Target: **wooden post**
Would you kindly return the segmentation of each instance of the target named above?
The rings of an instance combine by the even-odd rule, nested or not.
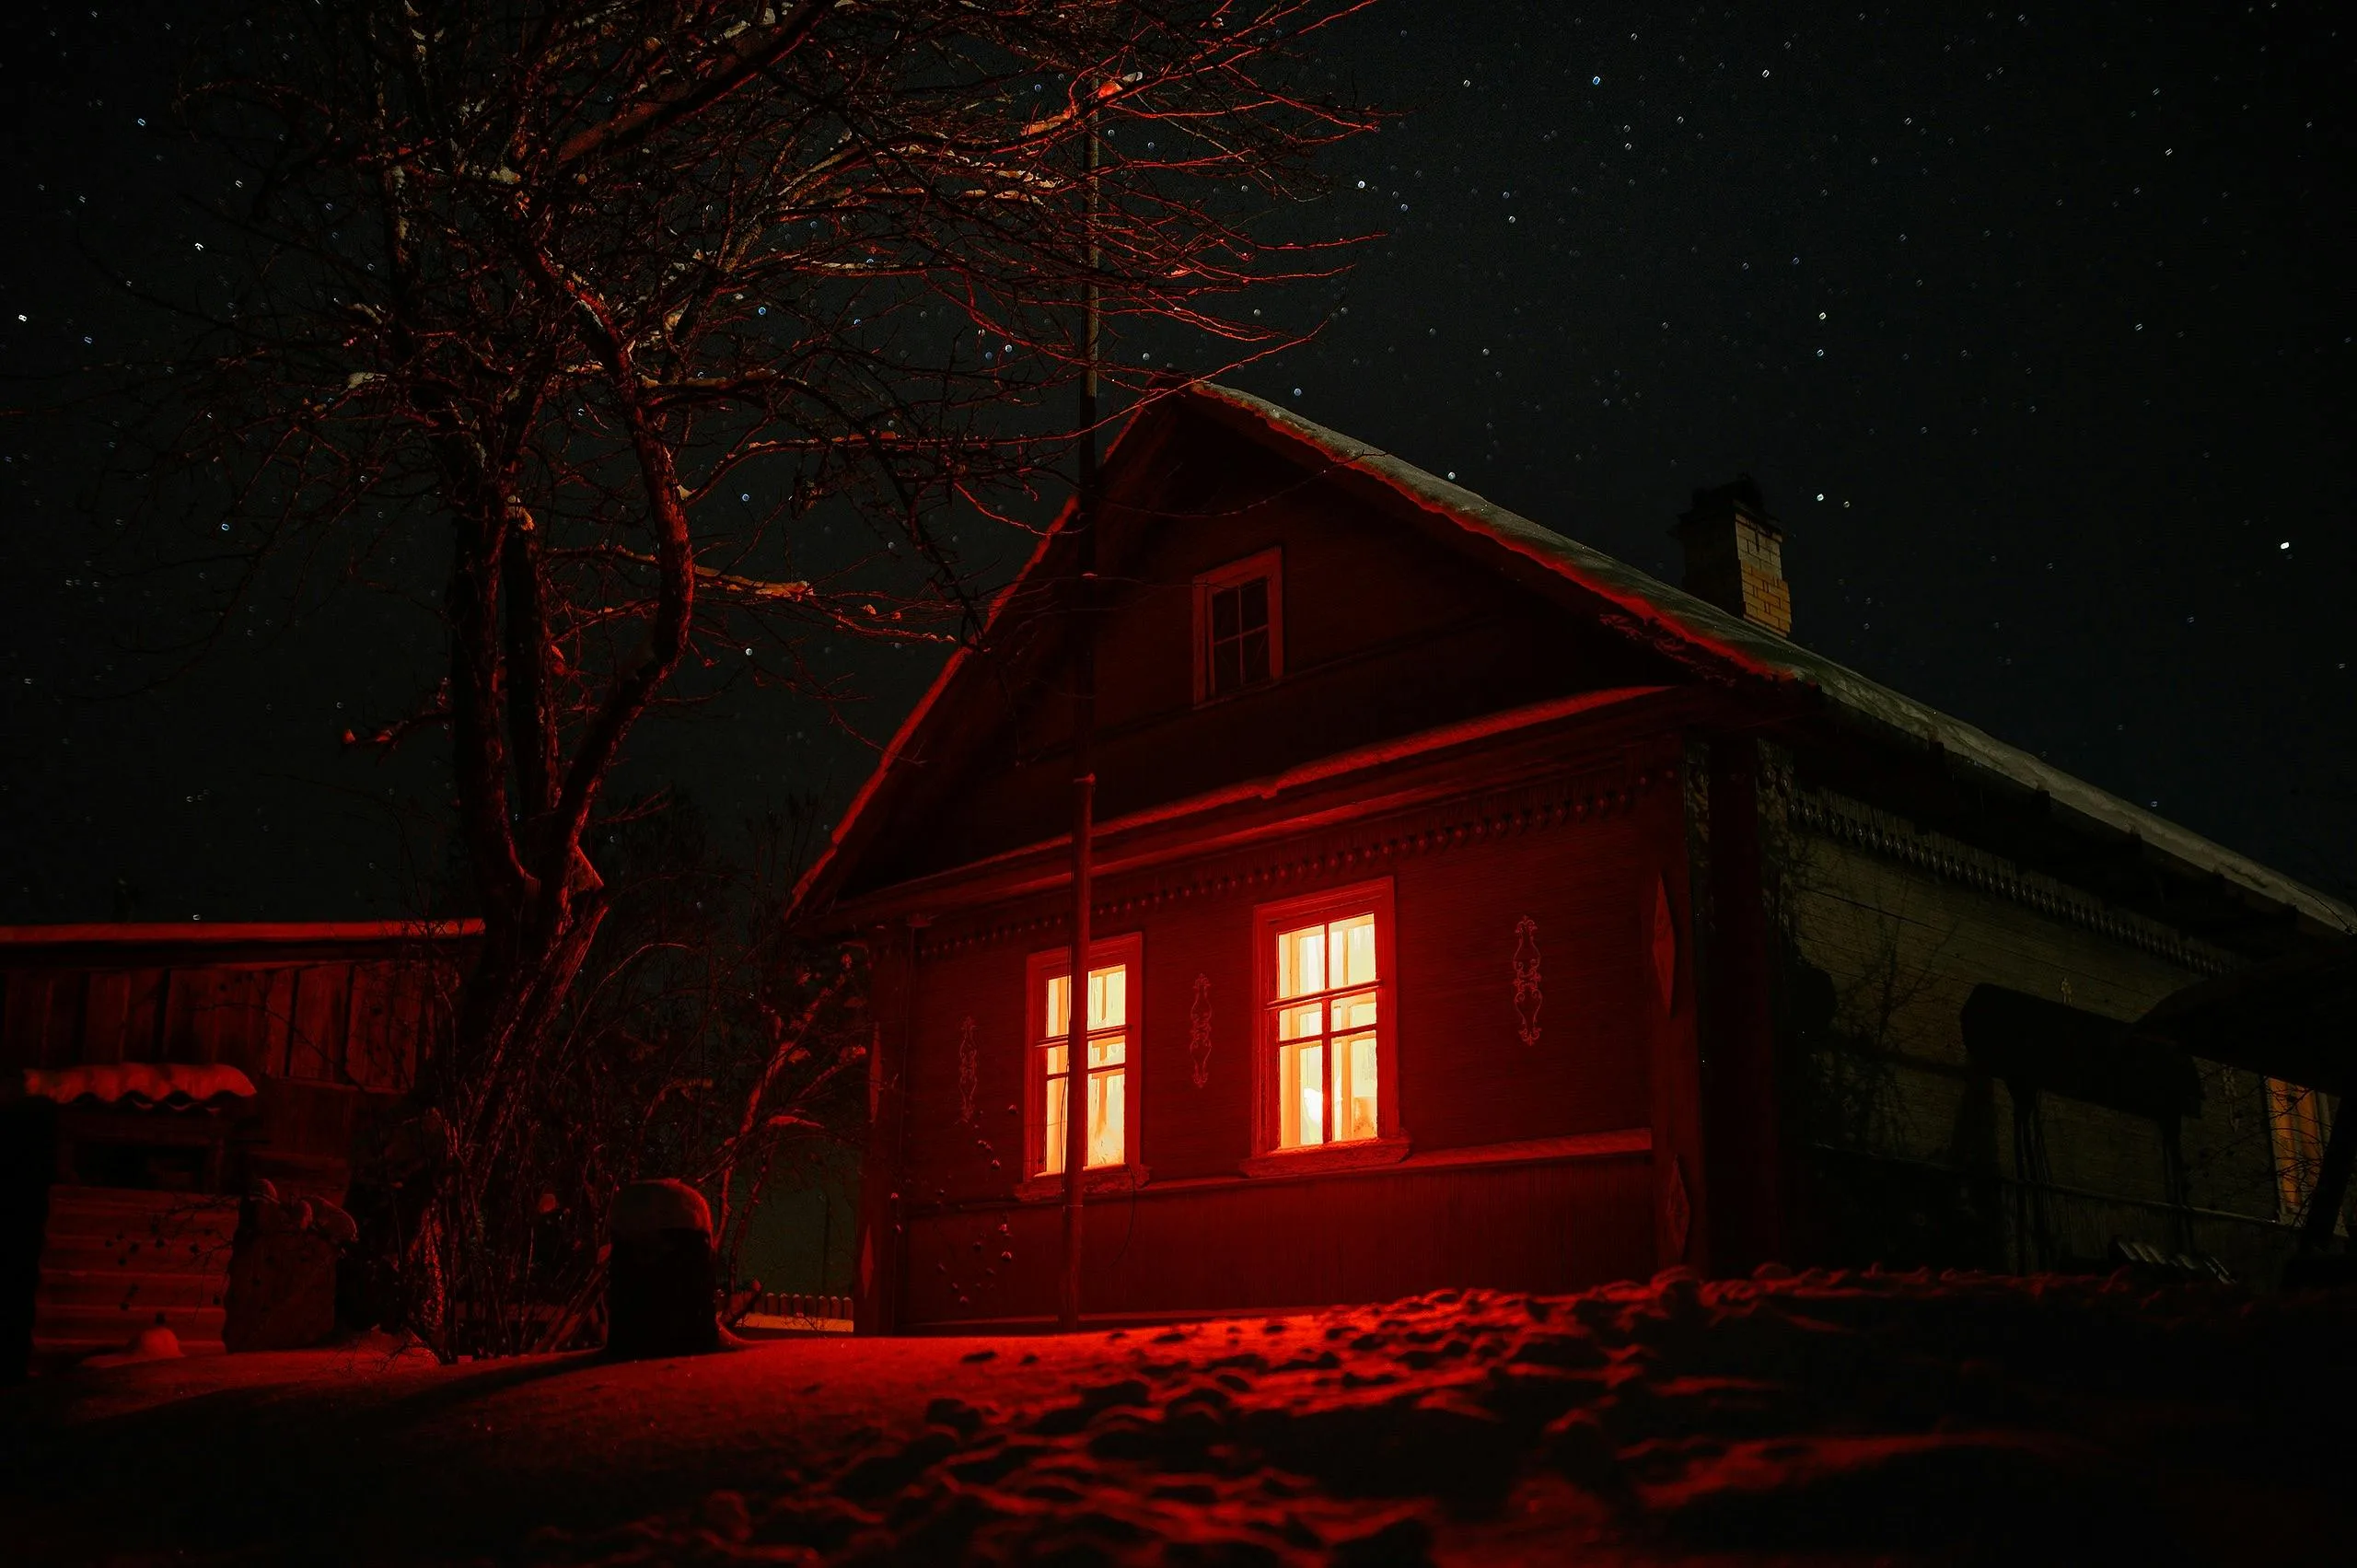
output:
[[[1073,611],[1074,640],[1072,889],[1073,910],[1068,997],[1062,1270],[1058,1320],[1064,1332],[1076,1331],[1081,1319],[1085,1169],[1087,1148],[1087,999],[1091,921],[1094,793],[1093,748],[1096,698],[1094,596],[1098,470],[1097,446],[1099,292],[1094,274],[1098,260],[1094,232],[1100,146],[1092,124],[1086,141],[1086,221],[1089,226],[1088,277],[1085,284],[1084,368],[1078,411],[1081,431],[1074,520],[1076,540]]]
[[[1698,736],[1689,736],[1682,746],[1678,819],[1668,826],[1683,838],[1665,848],[1684,850],[1683,899],[1678,898],[1665,869],[1655,895],[1670,906],[1670,994],[1652,1036],[1650,1069],[1654,1225],[1656,1267],[1686,1264],[1707,1273],[1713,1262],[1701,1051],[1716,1023],[1716,998],[1710,981],[1716,973],[1712,869],[1710,743]]]
[[[892,1333],[897,1327],[904,1253],[900,1191],[906,1098],[905,1082],[916,1008],[921,933],[925,917],[911,916],[902,929],[881,927],[870,934],[872,1005],[868,1093],[868,1139],[862,1169],[853,1288],[857,1330],[864,1334]]]
[[[1767,915],[1759,742],[1748,736],[1713,737],[1708,774],[1712,995],[1703,1080],[1711,1265],[1717,1273],[1742,1273],[1760,1262],[1780,1260],[1783,1248],[1780,1120],[1783,1111],[1777,1080],[1770,988],[1773,952]]]
[[[1085,1167],[1087,1151],[1087,979],[1089,949],[1092,944],[1091,911],[1094,773],[1090,771],[1086,730],[1076,725],[1072,869],[1074,905],[1066,1043],[1066,1096],[1063,1157],[1062,1269],[1059,1300],[1059,1327],[1068,1332],[1078,1330],[1081,1308]],[[1075,709],[1093,709],[1091,694],[1077,696]]]

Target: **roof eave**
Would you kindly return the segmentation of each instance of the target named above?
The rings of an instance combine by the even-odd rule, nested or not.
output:
[[[1807,690],[1842,722],[1934,751],[2013,791],[2048,798],[2061,821],[2076,818],[2097,832],[2128,835],[2199,877],[2219,877],[2247,896],[2292,912],[2317,935],[2357,934],[2357,910],[2056,768],[1965,723],[1554,531],[1354,438],[1327,429],[1265,400],[1225,387],[1206,385],[1202,391],[1292,440],[1306,443],[1350,467],[1380,478],[1411,500],[1611,601],[1636,618],[1634,632],[1683,637],[1710,650],[1724,665],[1780,687]]]
[[[1206,381],[1157,400],[1157,408],[1183,403],[1221,415],[1221,423],[1316,455],[1333,470],[1362,476],[1429,517],[1600,601],[1603,620],[1631,639],[1658,647],[1710,676],[1802,696],[1846,726],[1943,759],[2018,796],[2044,797],[2057,820],[2092,837],[2127,836],[2198,877],[2215,877],[2250,899],[2291,912],[2315,933],[2357,933],[2357,910],[2067,773],[1965,723],[1527,518],[1375,447],[1315,424],[1267,400]],[[909,716],[788,905],[792,917],[807,918],[841,886],[845,861],[857,851],[854,824],[873,818],[879,795],[913,749],[969,652],[959,650]],[[1004,600],[1038,570],[1071,514],[1069,505],[1016,578],[993,605],[993,623]]]
[[[1159,830],[1213,821],[1234,813],[1334,787],[1351,789],[1394,770],[1444,761],[1462,750],[1643,714],[1645,723],[1675,726],[1692,722],[1696,714],[1681,699],[1691,688],[1647,686],[1608,689],[1546,701],[1358,748],[1286,770],[1101,820],[1096,828],[1101,876],[1209,852],[1202,843],[1175,845],[1136,864],[1121,864],[1116,846]],[[1014,868],[1037,865],[1040,875],[1018,890],[1028,894],[1066,880],[1069,834],[1044,839],[926,876],[865,891],[837,912],[846,929],[918,912],[929,916],[972,900],[962,891]],[[1260,837],[1300,830],[1296,820],[1268,828]],[[1433,795],[1467,793],[1460,784]],[[1380,806],[1385,812],[1397,807],[1397,800]],[[1224,840],[1215,848],[1235,847]]]
[[[943,715],[942,700],[978,656],[1008,611],[1017,594],[1035,578],[1068,531],[1078,505],[1076,496],[1067,499],[1016,573],[993,598],[973,641],[956,649],[888,741],[876,767],[846,807],[825,848],[796,882],[785,903],[785,922],[790,929],[808,922],[831,900],[849,871],[876,817],[883,795],[920,753],[922,743]],[[1108,447],[1106,465],[1138,435],[1146,414],[1163,411],[1186,389],[1173,389],[1131,412]]]

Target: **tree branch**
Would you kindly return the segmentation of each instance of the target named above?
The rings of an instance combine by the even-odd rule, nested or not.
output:
[[[593,156],[627,147],[682,122],[715,104],[736,89],[782,62],[807,38],[836,0],[801,0],[777,27],[766,32],[749,31],[725,53],[721,63],[701,80],[685,83],[653,99],[644,100],[602,123],[576,133],[560,146],[553,162],[562,170]]]

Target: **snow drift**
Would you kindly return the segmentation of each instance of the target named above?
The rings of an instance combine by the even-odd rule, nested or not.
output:
[[[1043,1388],[1029,1341],[1002,1340],[964,1353],[958,1377],[914,1421],[787,1477],[768,1493],[715,1492],[691,1506],[586,1536],[543,1529],[532,1548],[543,1562],[1231,1564],[1415,1564],[1434,1562],[1786,1557],[1940,1562],[2234,1561],[2349,1525],[2342,1495],[2357,1301],[2253,1297],[2212,1286],[2141,1287],[2132,1280],[1825,1273],[1707,1283],[1679,1272],[1560,1299],[1458,1292],[1311,1316],[1106,1334],[1099,1376]]]

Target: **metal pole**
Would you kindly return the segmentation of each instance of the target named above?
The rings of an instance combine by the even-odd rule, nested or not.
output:
[[[1058,1322],[1062,1332],[1076,1331],[1081,1318],[1085,1167],[1088,1143],[1087,1003],[1092,900],[1096,677],[1093,592],[1096,574],[1098,470],[1097,445],[1100,299],[1096,275],[1100,260],[1095,231],[1100,146],[1092,121],[1086,141],[1085,223],[1088,233],[1087,276],[1085,282],[1084,368],[1078,409],[1081,435],[1074,524],[1076,546],[1072,622],[1074,636],[1072,889],[1073,903],[1067,1017],[1062,1253]]]

